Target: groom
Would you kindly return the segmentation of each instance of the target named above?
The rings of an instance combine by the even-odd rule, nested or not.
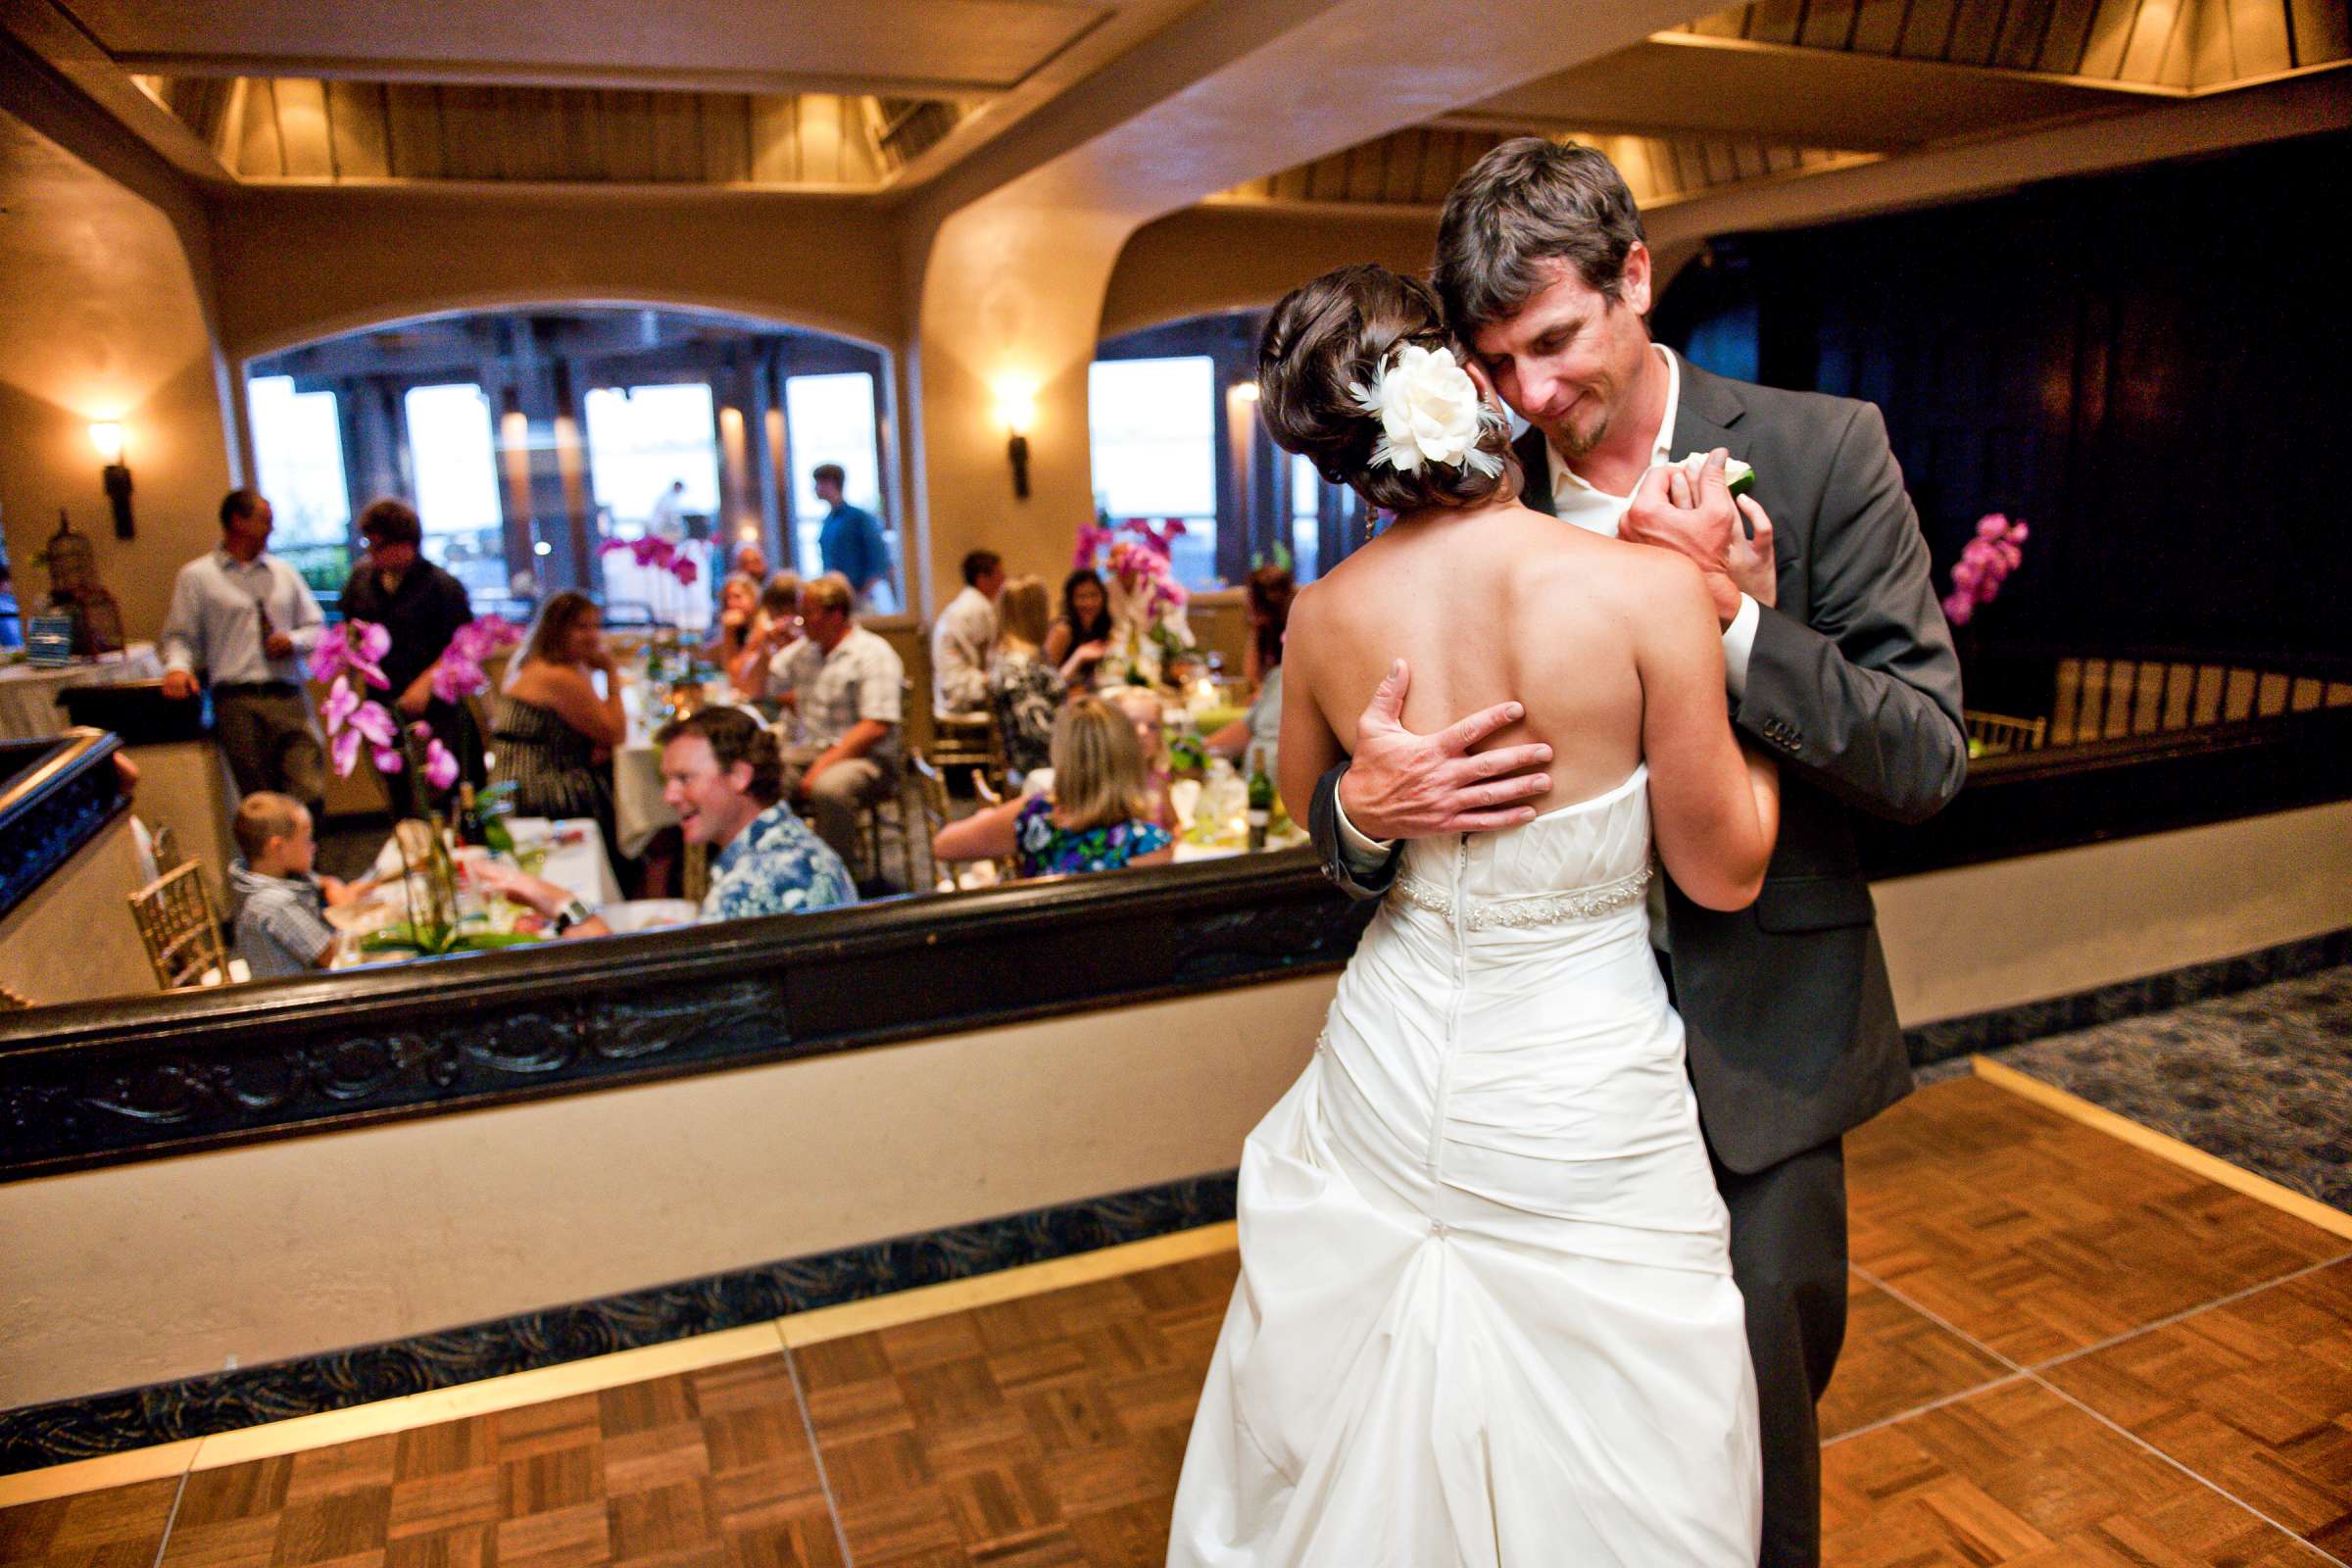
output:
[[[1648,340],[1651,266],[1633,199],[1614,166],[1593,150],[1522,137],[1494,148],[1453,188],[1442,217],[1435,278],[1452,323],[1504,400],[1532,423],[1517,446],[1524,503],[1578,526],[1689,555],[1707,576],[1723,630],[1734,722],[1782,763],[1782,832],[1761,895],[1748,910],[1714,913],[1668,887],[1658,945],[1688,1034],[1689,1065],[1731,1226],[1731,1260],[1744,1298],[1763,1427],[1766,1568],[1819,1562],[1819,1440],[1814,1411],[1844,1338],[1847,1256],[1841,1136],[1909,1091],[1910,1075],[1855,841],[1854,812],[1918,822],[1951,800],[1966,770],[1958,664],[1930,581],[1928,553],[1875,406],[1740,382],[1704,372]],[[1406,672],[1383,683],[1364,714],[1354,758],[1322,778],[1309,815],[1319,853],[1339,883],[1359,898],[1383,894],[1396,874],[1397,841],[1526,819],[1539,780],[1484,778],[1468,750],[1507,721],[1507,704],[1425,737],[1399,725]],[[1720,448],[1753,466],[1755,510],[1743,519],[1713,463],[1695,479],[1670,461]],[[1760,521],[1778,569],[1759,569],[1746,535]]]

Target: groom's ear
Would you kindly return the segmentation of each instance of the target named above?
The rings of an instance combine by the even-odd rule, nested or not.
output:
[[[1474,353],[1468,356],[1463,368],[1477,389],[1483,402],[1492,407],[1499,408],[1502,402],[1484,365]]]
[[[1620,273],[1618,294],[1621,301],[1638,316],[1646,317],[1650,312],[1653,275],[1651,256],[1643,242],[1637,240],[1630,247]]]

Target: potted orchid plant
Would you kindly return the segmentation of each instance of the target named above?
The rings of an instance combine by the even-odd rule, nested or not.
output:
[[[2023,520],[2012,522],[2002,514],[1989,514],[1980,519],[1975,532],[1952,568],[1952,589],[1941,602],[1948,621],[1956,627],[1969,625],[1978,610],[1995,598],[2006,579],[2022,563],[2022,548],[2031,530]]]
[[[422,720],[403,725],[382,702],[362,695],[363,688],[390,689],[380,663],[391,645],[386,627],[353,619],[326,629],[313,653],[311,674],[330,684],[323,710],[330,761],[339,776],[350,776],[364,752],[381,778],[406,771],[439,794],[456,786],[461,771],[458,760]],[[421,821],[397,823],[393,837],[401,855],[411,914],[401,946],[441,954],[458,946],[454,867],[446,850],[441,817],[421,789],[415,796],[426,810]],[[489,689],[484,660],[520,642],[520,630],[499,616],[485,616],[461,627],[430,674],[433,696],[456,704]]]
[[[1160,525],[1138,517],[1113,525],[1090,525],[1081,529],[1073,564],[1103,570],[1115,657],[1123,662],[1127,680],[1136,685],[1157,684],[1178,655],[1197,646],[1185,615],[1190,595],[1174,576],[1171,562],[1173,540],[1187,531],[1181,519],[1170,518]]]

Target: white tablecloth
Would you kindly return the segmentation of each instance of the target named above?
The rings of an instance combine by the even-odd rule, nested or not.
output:
[[[507,823],[518,849],[546,845],[549,852],[539,875],[567,891],[593,909],[620,902],[620,893],[602,844],[597,823],[591,818],[554,820],[535,817],[509,817]],[[402,869],[397,845],[388,839],[373,867],[378,876],[397,881]]]
[[[612,756],[616,835],[623,858],[634,858],[642,854],[656,831],[678,820],[676,812],[663,801],[660,750],[646,741],[620,747]]]
[[[21,662],[0,668],[0,739],[35,739],[60,734],[67,726],[67,715],[56,700],[57,693],[68,687],[160,679],[164,668],[152,643],[137,643],[120,657],[48,668]]]

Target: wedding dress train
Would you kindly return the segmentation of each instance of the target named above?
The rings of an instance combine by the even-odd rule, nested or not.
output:
[[[1238,1191],[1242,1271],[1207,1376],[1176,1495],[1170,1568],[1753,1568],[1758,1546],[1760,1479],[1754,1391],[1726,1227],[1684,1066],[1683,1038],[1646,937],[1650,839],[1644,768],[1611,791],[1503,833],[1412,843],[1396,887],[1347,969],[1311,1064],[1248,1138]]]

